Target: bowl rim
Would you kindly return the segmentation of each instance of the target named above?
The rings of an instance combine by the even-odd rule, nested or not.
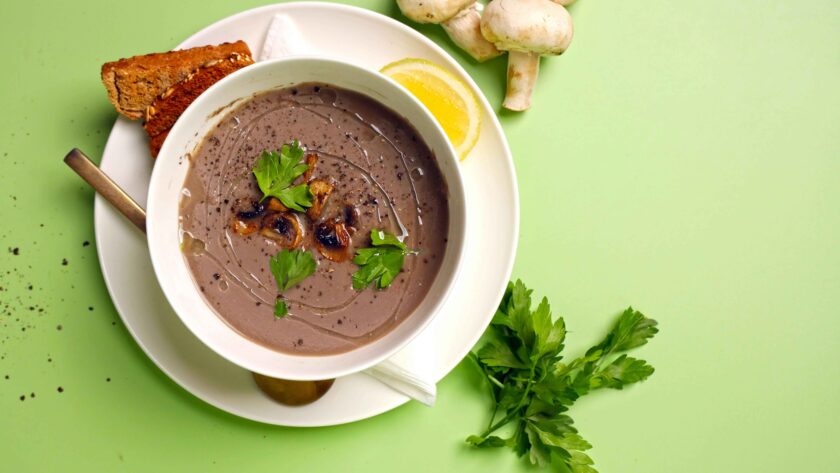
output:
[[[457,153],[442,127],[427,108],[403,86],[384,74],[336,58],[317,55],[301,55],[261,61],[238,70],[215,83],[190,104],[173,126],[169,136],[186,137],[194,130],[203,133],[197,143],[201,143],[208,132],[207,121],[218,115],[225,116],[227,111],[258,94],[272,90],[274,87],[262,88],[254,92],[241,93],[235,100],[222,106],[221,111],[188,122],[181,117],[194,118],[190,116],[206,102],[214,100],[214,93],[244,76],[257,75],[264,69],[307,63],[320,63],[342,68],[354,74],[368,75],[373,80],[392,88],[411,104],[411,108],[432,126],[433,133],[443,146],[434,152],[444,176],[449,196],[449,237],[442,265],[451,257],[453,266],[446,276],[439,271],[434,280],[446,277],[439,297],[432,303],[424,320],[386,349],[380,349],[362,360],[338,368],[334,367],[336,361],[364,348],[378,345],[416,313],[412,313],[386,334],[372,342],[342,353],[323,355],[304,355],[278,351],[252,340],[232,327],[215,311],[198,291],[198,287],[192,277],[188,285],[203,303],[201,309],[188,309],[175,302],[176,287],[165,283],[166,264],[161,259],[159,244],[159,232],[170,230],[159,228],[155,195],[163,191],[163,166],[158,165],[168,159],[179,159],[178,146],[190,142],[185,138],[183,143],[175,143],[167,137],[155,162],[149,183],[147,203],[147,241],[155,276],[168,302],[181,321],[194,336],[216,353],[232,363],[253,372],[286,379],[307,380],[335,378],[359,372],[377,364],[397,353],[427,328],[440,313],[456,284],[462,269],[467,225],[466,196]],[[256,347],[278,355],[278,360],[287,359],[293,364],[297,361],[314,362],[321,367],[316,372],[288,374],[281,362],[268,367],[246,358],[225,347],[217,340],[208,339],[198,330],[196,317],[187,317],[187,310],[198,310],[219,319],[227,327],[228,337],[237,337]],[[416,124],[407,118],[405,113],[383,104],[388,109],[403,117],[416,129]],[[453,172],[446,173],[440,160],[447,160]],[[453,222],[453,214],[462,216],[458,222]],[[287,87],[294,84],[281,84],[276,87]],[[423,136],[424,141],[429,142],[429,136]],[[429,294],[420,301],[421,306]],[[188,266],[182,258],[181,264]]]

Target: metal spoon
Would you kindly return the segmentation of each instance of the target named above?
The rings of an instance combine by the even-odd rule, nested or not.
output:
[[[64,157],[64,162],[89,184],[95,191],[103,197],[140,230],[145,233],[146,229],[146,212],[112,180],[104,173],[83,153],[75,147]],[[267,395],[279,403],[294,406],[309,404],[321,398],[333,385],[334,379],[315,381],[295,381],[269,377],[252,372],[256,385]]]

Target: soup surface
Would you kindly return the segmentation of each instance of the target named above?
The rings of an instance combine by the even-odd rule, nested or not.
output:
[[[283,352],[318,355],[346,352],[380,338],[409,316],[423,299],[440,268],[446,247],[449,219],[447,188],[434,156],[407,120],[365,95],[324,84],[309,83],[259,94],[237,106],[206,136],[191,158],[191,166],[184,184],[181,211],[182,248],[195,282],[209,304],[223,320],[243,335],[267,347]],[[308,183],[314,194],[315,182],[326,183],[332,188],[318,214],[269,209],[252,171],[263,151],[276,151],[297,139],[304,149],[308,172],[295,183]],[[406,255],[401,271],[387,288],[353,289],[352,275],[361,268],[352,261],[355,250],[371,246],[372,228],[393,234],[418,253]],[[295,286],[280,293],[268,260],[285,248],[309,251],[318,265],[314,273]],[[251,229],[282,217],[280,230],[301,232],[298,240]],[[275,303],[280,296],[289,309],[285,317],[275,317]],[[336,238],[339,233],[350,238],[339,243]]]

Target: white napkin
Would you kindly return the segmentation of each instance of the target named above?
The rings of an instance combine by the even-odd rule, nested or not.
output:
[[[261,51],[257,60],[262,61],[270,59],[300,55],[318,54],[306,39],[290,15],[282,14],[275,14],[270,24],[265,37]]]
[[[427,328],[408,346],[387,360],[365,371],[369,375],[398,392],[429,406],[433,406],[436,398],[436,385],[431,374],[432,369],[436,364],[436,352]],[[258,61],[300,55],[329,55],[329,51],[321,51],[310,42],[299,28],[291,16],[284,14],[275,14],[267,31],[263,46],[258,57]]]

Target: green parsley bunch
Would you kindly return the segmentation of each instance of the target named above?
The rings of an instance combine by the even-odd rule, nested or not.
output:
[[[531,463],[543,467],[551,465],[559,467],[558,471],[570,471],[574,473],[596,473],[592,459],[584,452],[592,446],[581,437],[566,412],[581,396],[602,388],[621,389],[628,385],[645,380],[654,373],[654,368],[642,360],[627,356],[624,352],[643,345],[658,332],[657,322],[630,308],[624,311],[605,338],[580,357],[567,362],[561,356],[567,331],[562,316],[552,321],[551,309],[545,297],[532,312],[531,292],[520,280],[510,284],[491,323],[487,342],[472,356],[489,382],[495,407],[487,428],[482,434],[469,436],[465,441],[479,448],[511,447],[519,456],[528,455]],[[513,427],[512,435],[505,438],[493,434],[511,423]]]

